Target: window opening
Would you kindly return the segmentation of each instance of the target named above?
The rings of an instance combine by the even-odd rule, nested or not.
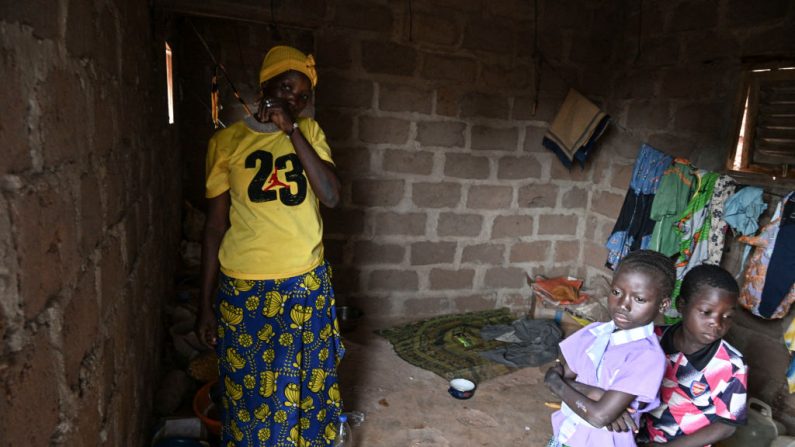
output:
[[[749,101],[748,94],[746,94],[741,125],[739,130],[739,134],[735,151],[735,155],[732,168],[735,170],[738,170],[742,168],[743,155],[743,147],[745,135],[745,128],[747,124],[748,111],[748,107]]]
[[[174,100],[173,75],[172,50],[168,42],[165,42],[166,73],[167,79],[167,96],[168,116],[169,124],[174,124]]]
[[[792,179],[794,176],[791,168],[795,165],[795,66],[790,62],[785,64],[781,62],[747,69],[744,76],[742,102],[739,107],[741,115],[736,123],[734,144],[726,165],[731,171],[761,174],[774,180],[779,177]]]

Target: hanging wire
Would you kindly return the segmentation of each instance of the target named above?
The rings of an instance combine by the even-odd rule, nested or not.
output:
[[[248,66],[243,55],[241,39],[239,33],[239,27],[235,26],[234,28],[235,30],[236,40],[238,48],[238,52],[241,66],[243,67],[243,72],[248,74]]]
[[[187,90],[190,95],[190,97],[198,102],[199,104],[212,113],[212,107],[205,102],[199,94],[192,90]],[[218,122],[221,128],[225,128],[227,127],[224,122],[220,119],[219,118]]]
[[[639,61],[641,53],[642,34],[643,16],[643,0],[640,0],[638,4],[639,4],[638,18],[637,41],[637,46],[635,58],[633,63],[637,63]]]
[[[207,52],[214,66],[216,66],[227,81],[235,97],[242,105],[247,115],[251,116],[252,113],[244,100],[243,100],[234,84],[225,69],[223,65],[219,63],[210,49],[209,46],[190,19],[188,19],[188,23],[189,23],[202,44]]]
[[[413,15],[412,0],[408,0],[408,12],[409,18],[408,16],[409,32],[409,42],[413,42]]]
[[[220,105],[219,99],[218,78],[218,66],[216,66],[212,77],[211,88],[211,115],[213,123],[215,129],[218,129],[220,125],[219,113]]]
[[[538,0],[534,0],[534,21],[533,50],[533,55],[532,57],[534,64],[535,77],[534,82],[534,97],[530,115],[535,116],[538,108],[540,90],[542,57],[539,49],[538,36]]]
[[[270,0],[270,14],[271,22],[269,26],[271,33],[271,39],[274,41],[278,41],[282,40],[281,34],[280,34],[276,25],[277,21],[276,20],[276,15],[275,0]]]

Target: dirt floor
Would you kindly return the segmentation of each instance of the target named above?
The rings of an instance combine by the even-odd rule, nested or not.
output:
[[[467,400],[456,400],[448,394],[448,382],[432,372],[415,367],[397,356],[386,339],[374,333],[374,329],[391,327],[386,323],[369,323],[343,335],[347,353],[340,367],[340,372],[345,410],[362,411],[365,415],[365,421],[353,430],[355,447],[417,447],[544,446],[551,435],[550,414],[554,411],[543,404],[556,399],[543,385],[543,374],[546,368],[525,368],[479,384],[474,396]]]

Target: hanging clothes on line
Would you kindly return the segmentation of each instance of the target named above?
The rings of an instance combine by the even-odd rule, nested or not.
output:
[[[719,266],[723,257],[725,241],[725,236],[728,229],[728,225],[724,217],[725,205],[727,200],[734,195],[736,184],[733,178],[724,174],[719,176],[714,187],[712,198],[709,205],[709,214],[711,221],[709,238],[707,250],[707,257],[703,263]]]
[[[680,217],[679,221],[676,225],[676,230],[680,236],[679,254],[676,260],[676,281],[672,298],[674,302],[665,311],[666,323],[673,323],[679,320],[681,316],[676,308],[675,301],[679,294],[681,283],[686,273],[694,267],[701,264],[707,259],[709,235],[711,220],[709,213],[709,206],[719,174],[703,170],[696,170],[696,176],[698,183],[696,190],[686,209]]]
[[[734,232],[744,236],[755,234],[759,227],[758,221],[761,214],[766,210],[768,205],[763,200],[764,189],[753,186],[747,186],[742,188],[733,195],[726,201],[724,217]]]
[[[650,210],[661,179],[666,169],[671,165],[673,158],[644,143],[640,149],[639,154],[634,165],[629,188],[616,223],[605,245],[609,251],[606,263],[607,267],[614,270],[622,258],[631,251],[648,248],[655,222],[650,217]]]
[[[786,373],[789,393],[791,394],[795,393],[795,319],[793,319],[784,335],[784,341],[789,351],[793,353],[793,357]]]
[[[653,201],[650,216],[655,223],[650,243],[648,248],[664,254],[670,257],[679,252],[680,244],[680,236],[675,229],[675,225],[679,220],[681,214],[685,211],[696,186],[696,179],[693,168],[688,160],[683,158],[676,158],[673,163],[665,172]]]
[[[680,243],[679,256],[676,263],[677,271],[677,280],[680,282],[691,268],[702,263],[707,256],[707,244],[711,221],[708,214],[710,201],[711,201],[715,185],[719,175],[713,172],[699,170],[695,173],[698,180],[698,186],[686,209],[676,225],[676,229],[680,236]],[[674,294],[678,295],[678,287]]]
[[[785,317],[795,299],[795,192],[791,192],[779,203],[771,221],[763,227],[759,234],[753,237],[743,236],[739,240],[755,247],[744,274],[744,280],[740,293],[739,301],[741,305],[759,317],[771,319],[777,319]]]
[[[763,200],[764,189],[753,186],[746,186],[734,194],[726,201],[724,217],[731,229],[736,233],[742,236],[749,236],[755,234],[759,227],[758,220],[762,213],[766,210],[768,206]],[[739,279],[745,269],[746,262],[751,251],[752,245],[748,244],[745,248],[741,257],[741,261],[738,274],[735,278]]]

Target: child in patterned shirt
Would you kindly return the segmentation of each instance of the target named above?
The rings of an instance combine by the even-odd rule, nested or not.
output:
[[[664,444],[668,447],[706,446],[731,436],[737,425],[744,424],[746,419],[747,367],[740,352],[722,338],[729,330],[737,303],[739,288],[732,275],[718,266],[700,265],[690,270],[684,278],[678,303],[683,321],[674,325],[657,329],[661,345],[666,355],[667,364],[660,395],[661,405],[647,414],[638,440],[640,445],[655,446]]]

